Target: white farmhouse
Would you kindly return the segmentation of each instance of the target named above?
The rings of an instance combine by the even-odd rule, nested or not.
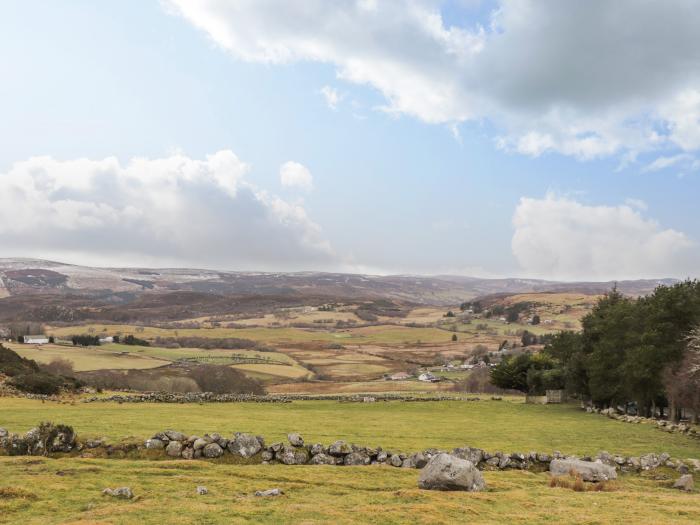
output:
[[[41,345],[49,343],[49,338],[43,335],[28,335],[24,337],[24,344],[34,344]]]
[[[107,336],[109,337],[104,337],[99,339],[100,344],[114,343],[114,338],[111,336]]]
[[[421,373],[418,377],[419,381],[428,382],[439,382],[441,379],[438,377],[429,372]]]

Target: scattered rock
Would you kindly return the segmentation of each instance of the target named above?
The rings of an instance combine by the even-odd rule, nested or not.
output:
[[[684,474],[674,483],[673,488],[689,492],[694,489],[694,480],[692,474]]]
[[[576,459],[553,459],[550,464],[550,472],[556,476],[572,474],[580,476],[583,481],[597,482],[610,480],[618,478],[614,467],[597,462],[584,461]]]
[[[105,488],[102,492],[102,494],[121,499],[132,499],[134,496],[131,488],[127,487],[121,487],[113,489],[109,488]]]
[[[281,489],[277,488],[272,488],[274,489],[270,489],[262,491],[256,491],[255,494],[256,497],[271,497],[280,496],[284,494],[284,493]]]
[[[480,471],[471,462],[445,453],[441,453],[433,457],[421,471],[418,484],[420,489],[435,490],[448,490],[481,491],[487,487]]]

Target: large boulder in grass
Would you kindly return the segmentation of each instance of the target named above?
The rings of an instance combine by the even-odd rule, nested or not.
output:
[[[689,492],[693,491],[694,487],[694,482],[692,474],[686,474],[679,477],[679,479],[674,482],[673,488]]]
[[[550,463],[550,470],[551,474],[556,476],[563,475],[572,475],[581,477],[582,481],[596,482],[612,480],[617,478],[616,468],[599,462],[586,461],[575,459],[553,459]]]
[[[471,462],[445,453],[441,453],[431,458],[427,464],[421,471],[418,484],[421,489],[433,490],[456,491],[482,491],[486,489],[486,484],[481,472]]]

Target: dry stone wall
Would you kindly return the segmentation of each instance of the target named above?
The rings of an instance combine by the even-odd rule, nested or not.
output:
[[[553,460],[596,462],[621,472],[636,472],[664,467],[676,469],[681,475],[700,470],[700,459],[672,459],[668,453],[652,453],[636,457],[600,452],[595,457],[565,455],[560,452],[489,452],[480,448],[462,447],[448,451],[432,448],[418,452],[406,453],[375,446],[360,446],[340,439],[330,444],[307,443],[299,433],[289,433],[286,441],[269,443],[261,436],[239,432],[226,436],[217,433],[192,435],[174,430],[158,432],[144,442],[111,444],[107,441],[90,439],[80,441],[71,427],[43,423],[23,435],[12,434],[0,427],[0,454],[15,455],[44,455],[71,454],[84,456],[123,457],[133,454],[154,459],[213,460],[260,464],[311,465],[339,465],[355,466],[385,464],[393,467],[423,469],[432,458],[444,453],[468,461],[480,470],[500,470],[511,469],[541,471],[548,470]]]

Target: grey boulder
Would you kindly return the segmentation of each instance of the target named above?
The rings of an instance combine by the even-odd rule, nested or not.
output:
[[[256,497],[273,497],[283,495],[284,493],[281,489],[277,488],[272,488],[274,489],[270,489],[262,491],[256,491],[255,494]]]
[[[180,457],[183,447],[182,443],[179,441],[172,441],[167,444],[166,450],[166,454],[171,457]]]
[[[302,436],[298,433],[290,433],[286,436],[290,444],[295,447],[300,447],[304,446],[304,441]]]
[[[233,454],[248,458],[253,456],[262,450],[262,445],[256,436],[246,433],[236,433],[233,439],[228,442],[228,450]]]
[[[217,458],[223,455],[224,451],[218,443],[210,443],[204,447],[202,453],[204,457],[209,458]]]
[[[693,476],[689,474],[681,475],[680,478],[674,483],[673,488],[689,492],[694,489],[694,481]]]
[[[486,489],[486,484],[481,473],[471,462],[445,453],[441,453],[433,457],[421,471],[418,482],[419,488],[428,490],[461,491],[482,491]]]
[[[148,439],[145,443],[145,448],[148,449],[159,450],[165,448],[165,444],[162,440],[155,438],[151,438],[153,439]],[[89,447],[87,448],[91,448],[93,447]]]

